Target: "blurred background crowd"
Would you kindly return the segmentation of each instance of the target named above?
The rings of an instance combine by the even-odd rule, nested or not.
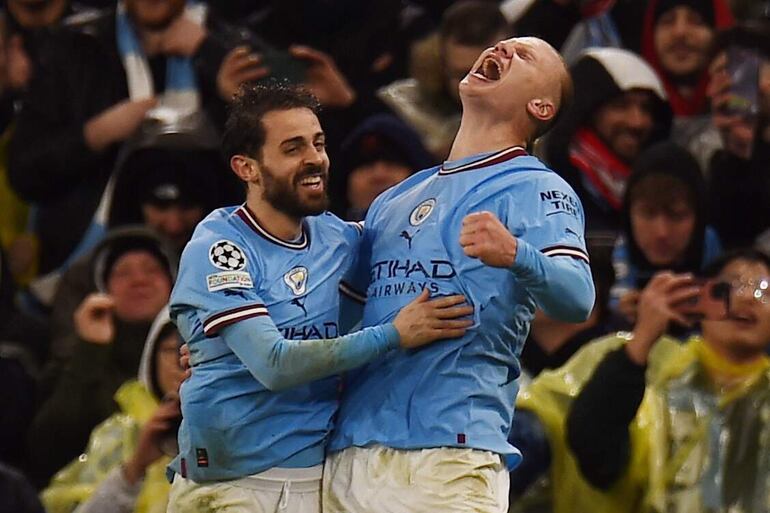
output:
[[[506,37],[535,35],[559,48],[573,75],[575,97],[550,133],[528,148],[573,186],[584,207],[597,301],[591,318],[580,325],[560,323],[538,313],[522,354],[521,392],[511,439],[524,453],[524,463],[511,473],[511,511],[770,512],[770,328],[770,204],[770,1],[760,0],[219,0],[206,3],[191,0],[4,0],[0,17],[0,512],[164,512],[168,486],[164,474],[179,404],[171,398],[182,376],[177,357],[178,337],[164,311],[181,251],[197,223],[214,208],[243,202],[243,188],[219,156],[219,135],[231,97],[242,82],[278,79],[303,84],[319,97],[331,164],[332,210],[343,219],[362,220],[375,196],[417,171],[444,161],[461,118],[458,85],[483,49]],[[730,303],[722,319],[682,319],[672,306],[682,272],[728,286],[709,289],[710,300]]]

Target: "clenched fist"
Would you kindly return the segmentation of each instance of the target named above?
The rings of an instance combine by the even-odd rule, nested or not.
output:
[[[103,345],[109,344],[113,341],[115,334],[115,328],[113,319],[114,305],[114,301],[109,295],[98,293],[93,293],[86,297],[74,314],[74,323],[76,331],[79,337],[85,341],[90,343]]]
[[[509,268],[515,263],[518,243],[516,238],[508,230],[495,215],[490,212],[484,211],[470,214],[464,218],[459,241],[466,255],[479,259],[486,265],[494,267]]]

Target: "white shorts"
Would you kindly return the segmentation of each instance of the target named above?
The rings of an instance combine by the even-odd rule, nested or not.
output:
[[[321,509],[320,491],[321,485],[322,465],[299,469],[276,468],[251,476],[237,480],[199,484],[184,478],[177,474],[174,479],[169,497],[168,513],[212,513],[216,512],[239,513],[320,513]]]
[[[415,450],[399,450],[378,446],[364,448],[352,447],[327,457],[324,470],[323,489],[323,513],[457,513],[461,512],[508,513],[509,474],[499,454],[472,449],[446,448]]]

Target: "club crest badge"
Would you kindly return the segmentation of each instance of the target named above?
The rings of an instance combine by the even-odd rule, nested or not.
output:
[[[296,296],[300,296],[305,294],[308,277],[308,270],[304,267],[295,267],[284,275],[284,281]]]
[[[433,211],[436,204],[436,199],[432,198],[422,202],[411,212],[409,220],[411,225],[417,226],[423,223],[430,215]]]
[[[239,271],[245,268],[247,261],[244,251],[233,242],[226,240],[222,240],[215,243],[210,247],[209,256],[211,263],[217,268],[226,271]]]

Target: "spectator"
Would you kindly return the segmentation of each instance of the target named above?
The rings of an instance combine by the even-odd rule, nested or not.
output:
[[[510,35],[510,28],[495,2],[479,0],[461,0],[445,11],[438,33],[415,45],[411,60],[412,78],[397,81],[381,89],[378,95],[395,113],[419,133],[426,147],[439,159],[444,160],[459,126],[461,110],[458,86],[483,50]]]
[[[663,86],[653,70],[639,57],[627,50],[607,49],[589,49],[571,70],[575,89],[575,102],[559,121],[545,143],[545,153],[548,163],[578,192],[584,208],[588,232],[605,230],[615,232],[619,226],[622,197],[632,165],[641,151],[653,143],[667,137],[671,118]]]
[[[687,151],[670,142],[664,142],[656,145],[643,152],[636,161],[624,195],[622,214],[623,229],[613,255],[616,281],[611,293],[610,307],[633,325],[640,293],[656,272],[667,270],[678,273],[700,274],[721,252],[721,245],[715,230],[707,225],[708,210],[706,202],[704,179],[696,161]]]
[[[166,467],[171,459],[163,452],[170,450],[165,446],[169,439],[175,444],[175,426],[181,416],[177,393],[183,374],[178,358],[179,336],[165,309],[160,313],[151,330],[144,348],[138,378],[127,381],[116,392],[115,401],[121,409],[93,430],[88,446],[83,455],[58,472],[41,496],[49,513],[70,513],[77,507],[78,513],[98,513],[165,512],[170,486],[165,476]]]
[[[14,103],[16,92],[12,83],[11,76],[15,52],[9,44],[9,36],[6,17],[0,12],[0,156],[0,203],[3,207],[3,214],[0,220],[0,246],[8,256],[8,267],[17,282],[27,281],[34,272],[32,255],[34,251],[34,238],[27,234],[28,214],[28,206],[13,191],[8,183],[6,156],[14,119]]]
[[[145,232],[127,230],[110,238],[95,255],[92,268],[99,293],[88,295],[74,313],[74,331],[51,348],[55,358],[62,354],[71,354],[70,358],[61,358],[66,364],[50,398],[45,402],[35,418],[29,435],[33,476],[37,484],[45,484],[52,474],[84,449],[91,429],[118,409],[112,398],[119,386],[137,372],[141,353],[151,323],[168,299],[174,274],[170,260],[155,237]]]
[[[372,201],[381,193],[390,187],[402,181],[416,171],[427,168],[434,164],[435,160],[423,146],[418,135],[406,124],[390,114],[378,114],[364,120],[348,137],[343,143],[340,158],[340,169],[331,175],[336,188],[345,190],[337,200],[340,216],[348,220],[363,220]]]
[[[712,221],[726,247],[730,248],[753,244],[756,238],[765,233],[764,240],[768,240],[770,225],[770,18],[758,18],[753,23],[743,25],[726,33],[720,42],[721,50],[714,62],[714,79],[712,83],[713,122],[720,130],[724,143],[724,149],[715,154],[709,167],[710,185],[709,199],[712,207]],[[757,114],[755,118],[749,120],[725,114],[723,109],[731,99],[730,86],[731,77],[727,74],[725,49],[731,46],[756,51],[760,60]],[[770,9],[765,15],[770,17]]]
[[[727,318],[708,317],[702,321],[703,338],[695,337],[683,345],[663,335],[670,322],[687,322],[680,303],[700,292],[690,276],[661,273],[652,280],[641,295],[637,323],[628,338],[616,337],[608,343],[621,346],[607,353],[573,403],[566,424],[566,438],[584,478],[595,487],[618,499],[618,490],[627,491],[625,508],[616,503],[616,511],[644,502],[647,511],[674,513],[713,511],[765,512],[770,491],[768,449],[770,426],[766,413],[770,407],[770,360],[765,353],[770,345],[770,257],[749,249],[726,255],[712,266],[710,276],[729,285],[729,305]],[[667,351],[665,359],[652,360],[652,351]]]
[[[302,44],[321,49],[330,54],[358,94],[369,97],[379,88],[405,76],[407,72],[407,54],[412,41],[428,33],[433,27],[423,10],[411,2],[407,3],[400,0],[379,0],[375,2],[362,2],[355,0],[337,0],[333,2],[319,2],[315,0],[288,0],[265,2],[271,5],[256,6],[253,0],[239,5],[239,0],[227,2],[216,2],[216,8],[231,17],[241,11],[240,24],[244,24],[279,48]],[[249,9],[253,15],[243,16]]]
[[[524,456],[523,462],[510,472],[510,513],[568,513],[589,511],[593,513],[641,513],[640,505],[642,498],[636,482],[630,478],[620,483],[610,491],[595,488],[582,476],[566,438],[566,420],[572,404],[587,382],[598,364],[609,352],[618,348],[625,342],[622,333],[594,340],[584,346],[560,368],[542,371],[530,384],[524,385],[516,403],[517,413],[508,439],[518,447]],[[632,476],[647,475],[648,463],[635,459],[630,463],[628,474]],[[655,362],[664,361],[673,345],[657,346],[650,358]],[[594,424],[594,428],[602,433],[603,425]]]
[[[232,194],[229,179],[231,175],[224,166],[218,151],[204,148],[181,148],[158,146],[152,146],[137,149],[126,158],[115,180],[107,223],[108,229],[133,224],[143,224],[157,233],[174,251],[178,257],[199,221],[213,209],[243,200],[241,188],[236,189],[237,194]]]
[[[126,0],[93,22],[88,35],[66,31],[59,32],[47,64],[33,80],[20,114],[11,149],[9,173],[11,184],[19,195],[37,205],[36,230],[40,240],[40,273],[47,273],[59,267],[75,249],[85,233],[112,170],[121,144],[136,134],[141,126],[148,126],[150,117],[161,123],[194,123],[201,104],[214,119],[220,118],[224,99],[228,100],[240,82],[265,76],[266,71],[244,47],[228,54],[218,38],[225,29],[209,17],[201,24],[205,11],[200,4],[185,5],[184,0],[153,2],[146,0]],[[63,211],[67,222],[62,222]]]
[[[175,269],[180,255],[174,254],[173,246],[158,238],[157,234],[139,226],[124,226],[111,231],[96,248],[76,261],[62,276],[53,304],[53,308],[50,318],[51,341],[40,382],[40,399],[47,399],[52,392],[64,368],[71,358],[76,345],[74,317],[77,309],[89,295],[106,291],[95,270],[106,253],[127,243],[146,241],[148,247],[157,246],[164,259],[168,259],[170,269]]]
[[[5,29],[7,33],[6,48],[6,58],[8,69],[8,86],[16,100],[27,87],[36,70],[45,64],[46,57],[56,33],[64,26],[80,29],[96,15],[96,11],[84,8],[78,4],[74,4],[69,0],[50,0],[44,3],[27,0],[6,0],[5,5]]]
[[[642,36],[642,55],[658,73],[664,84],[674,115],[672,130],[673,141],[688,149],[704,168],[709,156],[718,147],[718,141],[714,135],[709,135],[710,129],[706,91],[708,83],[708,70],[710,50],[717,32],[731,25],[733,20],[726,0],[653,0],[647,3]]]
[[[140,224],[154,231],[168,249],[172,264],[176,265],[183,249],[197,223],[211,210],[226,203],[242,201],[242,190],[239,186],[235,194],[228,193],[230,174],[224,172],[218,151],[202,149],[182,149],[171,145],[167,140],[164,146],[148,146],[132,152],[125,160],[115,180],[106,224],[108,229]],[[62,364],[71,356],[71,337],[74,311],[84,298],[97,290],[92,269],[94,256],[99,254],[104,244],[112,244],[110,240],[74,261],[62,275],[52,301],[51,326],[53,337],[50,360],[46,366],[43,378],[42,394],[47,395],[58,377]],[[121,231],[117,231],[119,237],[125,234]]]
[[[64,25],[78,31],[95,15],[95,11],[83,9],[67,0],[53,0],[42,3],[25,0],[8,0],[0,17],[0,132],[1,159],[0,168],[0,203],[3,207],[4,215],[0,224],[0,243],[7,251],[10,271],[19,285],[27,286],[37,274],[37,240],[29,229],[28,205],[9,187],[7,172],[7,151],[13,132],[13,121],[22,96],[36,70],[45,65],[45,56],[49,51],[56,34]]]

